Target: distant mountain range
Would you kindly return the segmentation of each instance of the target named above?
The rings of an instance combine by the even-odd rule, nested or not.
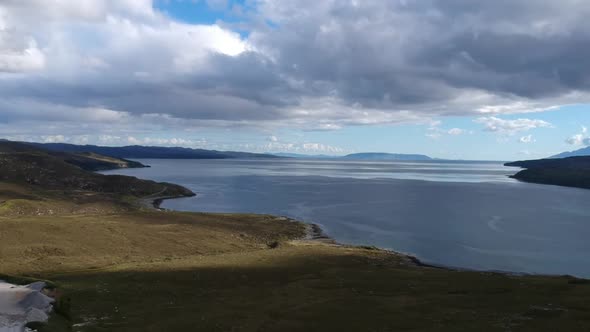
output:
[[[85,145],[79,145],[63,143],[35,143],[23,142],[23,144],[53,152],[81,154],[94,154],[116,158],[126,159],[235,159],[239,158],[246,159],[300,158],[301,159],[327,159],[350,160],[395,160],[416,161],[433,160],[429,156],[418,154],[387,153],[379,152],[370,152],[349,154],[344,156],[314,155],[291,153],[256,153],[229,151],[222,151],[176,147],[146,146],[136,145],[115,147],[111,146]]]
[[[358,153],[341,156],[317,155],[312,155],[289,153],[264,154],[229,151],[222,151],[176,147],[142,146],[135,145],[131,146],[113,147],[90,145],[78,145],[62,143],[25,143],[32,146],[55,152],[78,153],[91,153],[118,158],[143,159],[234,159],[238,158],[253,159],[289,158],[322,159],[357,160],[389,160],[418,161],[431,160],[433,159],[425,155],[415,154],[369,153]]]
[[[568,152],[564,152],[550,157],[551,158],[566,158],[571,157],[586,156],[590,156],[590,147],[586,147],[578,150]]]
[[[28,143],[15,142],[4,140],[0,140],[0,154],[4,155],[10,153],[14,154],[19,153],[46,155],[78,167],[87,171],[100,171],[124,168],[138,168],[149,167],[138,162],[115,157],[102,155],[90,152],[69,152],[44,149]]]
[[[252,158],[262,158],[269,159],[278,157],[273,155],[239,152],[184,148],[180,147],[135,146],[114,147],[110,147],[91,145],[79,145],[60,143],[27,143],[33,146],[48,150],[57,152],[80,153],[92,153],[119,158],[152,159],[219,159]]]

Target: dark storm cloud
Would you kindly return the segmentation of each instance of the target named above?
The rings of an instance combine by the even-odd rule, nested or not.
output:
[[[546,1],[404,1],[360,2],[355,6],[350,2],[310,3],[301,16],[282,17],[280,10],[275,8],[280,28],[262,35],[260,43],[272,45],[285,71],[308,82],[321,81],[332,83],[341,97],[351,102],[360,101],[391,107],[439,101],[454,97],[459,89],[479,89],[496,94],[514,95],[526,98],[541,98],[589,88],[590,66],[590,32],[585,23],[590,3],[579,1],[550,2]],[[290,9],[298,12],[294,5]]]

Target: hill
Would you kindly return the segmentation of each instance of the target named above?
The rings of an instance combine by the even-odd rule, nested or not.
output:
[[[101,155],[119,158],[152,159],[221,159],[244,158],[278,158],[277,156],[266,154],[262,154],[228,151],[222,151],[176,147],[142,146],[135,145],[133,146],[113,147],[90,145],[79,145],[60,143],[27,143],[33,146],[44,149],[56,152],[81,153],[93,153]]]
[[[573,151],[565,152],[555,155],[549,158],[564,158],[580,156],[590,156],[590,147],[586,147],[581,149]]]
[[[48,154],[59,158],[70,164],[77,166],[88,171],[100,171],[124,168],[140,168],[149,167],[139,162],[118,158],[100,155],[92,152],[69,153],[59,152],[48,152]]]
[[[560,159],[545,159],[513,162],[504,164],[507,166],[526,168],[525,170],[519,172],[511,177],[519,180],[527,182],[565,186],[590,189],[590,156],[586,157],[572,157]]]
[[[420,161],[431,160],[433,159],[425,155],[417,154],[402,154],[380,153],[357,153],[351,154],[342,157],[342,159],[361,160],[389,160],[412,161]]]
[[[38,153],[50,155],[88,171],[98,171],[123,168],[136,168],[149,167],[137,162],[119,158],[111,157],[89,152],[74,152],[70,153],[66,152],[45,150],[42,146],[37,146],[26,143],[8,141],[4,140],[0,140],[0,153]]]
[[[153,196],[164,197],[177,197],[194,195],[190,190],[178,185],[138,179],[134,177],[115,175],[103,175],[89,171],[117,165],[129,166],[126,161],[98,155],[69,154],[46,151],[21,143],[0,141],[0,215],[51,214],[60,211],[78,212],[92,210],[105,212],[133,209],[134,199]]]

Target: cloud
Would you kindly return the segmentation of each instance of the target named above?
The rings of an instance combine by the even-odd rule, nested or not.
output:
[[[434,118],[449,116],[475,116],[487,123],[503,115],[546,111],[562,105],[586,101],[590,95],[590,37],[586,28],[586,19],[590,13],[590,3],[577,1],[519,0],[504,2],[470,2],[461,0],[397,1],[365,1],[257,0],[240,7],[241,21],[236,23],[192,24],[180,22],[156,10],[151,0],[82,0],[76,1],[4,0],[0,4],[0,122],[12,124],[12,129],[25,131],[32,125],[40,127],[48,121],[67,130],[80,130],[68,124],[78,123],[112,136],[113,125],[104,125],[103,120],[151,129],[166,130],[164,124],[186,129],[201,127],[292,127],[305,130],[337,130],[348,126],[389,125],[404,123],[428,124]],[[525,125],[495,123],[487,130],[511,134],[528,130]],[[226,0],[208,0],[209,5],[216,9],[229,8]]]
[[[580,134],[576,134],[566,139],[566,143],[570,144],[571,145],[582,145],[584,140],[584,135]]]
[[[30,135],[28,136],[8,136],[7,139],[21,141],[39,141],[45,143],[62,143],[85,144],[96,144],[108,146],[131,145],[168,146],[201,147],[206,147],[210,145],[205,139],[198,139],[171,137],[158,137],[142,136],[142,137],[130,135],[125,136],[109,135],[77,135],[73,136],[57,135]]]
[[[495,117],[480,117],[473,121],[484,125],[484,130],[486,131],[498,133],[504,135],[513,135],[519,132],[527,131],[532,129],[541,128],[545,128],[553,126],[550,123],[543,120],[529,119],[524,118],[513,120],[508,120]]]
[[[300,153],[323,154],[343,154],[346,150],[340,147],[330,145],[321,143],[313,142],[300,142],[296,143],[276,142],[272,142],[264,145],[259,145],[251,144],[247,146],[247,150],[258,152],[283,152]]]
[[[52,135],[48,136],[42,136],[42,141],[45,143],[62,143],[67,141],[67,139],[62,135]]]
[[[528,136],[524,136],[520,137],[519,141],[520,143],[524,143],[526,144],[535,142],[535,140],[532,135],[526,135]]]
[[[429,125],[429,127],[426,134],[426,137],[433,139],[438,139],[445,135],[456,136],[462,135],[466,133],[467,133],[467,131],[463,129],[459,128],[443,129],[439,127],[442,125],[442,121],[431,121]]]
[[[464,134],[466,132],[462,129],[458,128],[453,128],[447,131],[449,132],[446,132],[450,135],[454,135],[455,136]]]
[[[0,72],[25,72],[39,70],[43,69],[45,65],[45,56],[42,51],[38,49],[35,41],[31,40],[26,49],[6,50],[4,53],[0,54]],[[0,47],[1,49],[1,42]]]
[[[582,133],[576,134],[566,139],[566,143],[572,145],[578,146],[582,145],[586,146],[590,146],[590,137],[587,136],[588,131],[587,127],[583,126],[582,125],[581,132]]]
[[[227,8],[228,6],[228,0],[206,0],[208,6],[214,10],[223,10]]]

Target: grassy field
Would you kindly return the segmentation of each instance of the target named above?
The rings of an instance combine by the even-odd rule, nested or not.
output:
[[[0,218],[0,274],[14,275],[48,279],[60,286],[68,301],[74,331],[406,331],[472,331],[476,329],[487,331],[581,331],[590,329],[590,285],[584,281],[565,277],[521,277],[487,273],[453,271],[415,266],[407,257],[383,251],[298,240],[305,233],[304,225],[269,216],[197,214],[169,212],[139,211],[121,214],[70,216],[29,216]],[[64,317],[57,316],[43,331],[68,331]]]
[[[341,246],[318,241],[301,240],[309,227],[303,224],[271,216],[185,213],[157,211],[143,208],[135,202],[142,197],[75,189],[46,189],[25,184],[0,182],[0,279],[27,284],[31,278],[49,280],[63,292],[58,312],[40,332],[92,331],[424,331],[590,331],[590,282],[569,277],[515,276],[476,272],[462,272],[418,266],[406,256],[370,248]],[[149,183],[155,189],[159,184]]]
[[[590,325],[587,300],[590,293],[589,286],[573,282],[568,278],[512,277],[494,274],[459,272],[415,267],[403,257],[365,249],[336,247],[319,244],[294,243],[274,250],[228,253],[202,257],[187,257],[158,262],[126,264],[98,271],[52,275],[54,279],[66,288],[72,298],[75,321],[88,323],[77,330],[86,331],[415,331],[585,331]]]

